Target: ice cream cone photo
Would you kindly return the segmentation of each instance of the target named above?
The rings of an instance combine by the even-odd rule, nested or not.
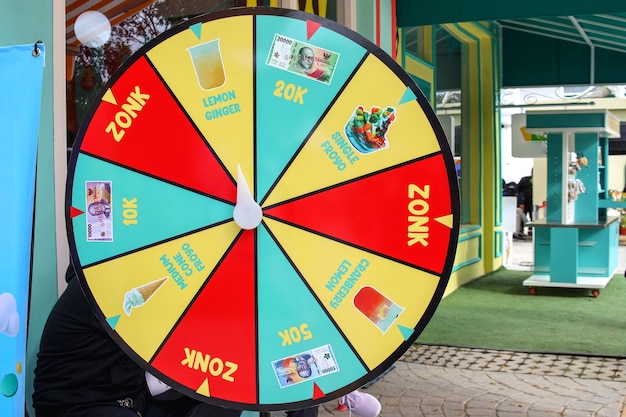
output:
[[[161,287],[168,278],[169,277],[165,277],[160,279],[141,286],[136,288],[142,296],[145,302]]]
[[[153,296],[169,277],[167,276],[132,289],[125,294],[123,307],[126,315],[130,316],[131,311],[133,308],[142,306]]]

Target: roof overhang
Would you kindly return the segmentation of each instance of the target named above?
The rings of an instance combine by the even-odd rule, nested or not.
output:
[[[504,20],[543,17],[587,15],[596,14],[610,14],[626,12],[626,2],[622,0],[528,0],[521,2],[514,2],[498,0],[483,0],[479,2],[463,0],[442,0],[435,2],[408,0],[397,0],[397,26],[402,27],[421,26],[437,24],[489,20]]]
[[[523,2],[504,2],[500,0],[484,0],[480,2],[468,2],[464,0],[443,0],[435,4],[420,1],[397,0],[397,19],[399,27],[408,27],[472,21],[491,22],[500,28],[500,42],[502,54],[502,82],[504,87],[517,86],[562,85],[583,84],[589,85],[626,83],[626,74],[622,69],[626,64],[626,0],[530,0]]]

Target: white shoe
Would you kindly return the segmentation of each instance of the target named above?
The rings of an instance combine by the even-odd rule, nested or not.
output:
[[[361,417],[377,417],[381,410],[381,404],[373,395],[361,392],[357,390],[344,396],[339,399],[339,404],[347,406],[350,412],[349,415],[353,412]]]

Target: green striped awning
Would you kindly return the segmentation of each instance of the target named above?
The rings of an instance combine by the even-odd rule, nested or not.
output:
[[[484,0],[480,2],[463,0],[440,0],[436,2],[397,0],[398,26],[405,28],[448,23],[487,21],[501,28],[499,41],[502,48],[502,87],[554,85],[626,84],[626,0],[527,0],[523,2],[512,2],[497,0]]]
[[[541,17],[518,19],[502,19],[497,21],[503,28],[553,38],[585,45],[591,48],[599,48],[626,53],[626,11],[621,13],[573,16]],[[626,1],[623,6],[626,10]]]

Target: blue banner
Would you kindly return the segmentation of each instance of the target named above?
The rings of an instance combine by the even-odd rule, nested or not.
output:
[[[0,263],[3,269],[0,287],[0,407],[3,416],[23,416],[25,407],[24,370],[26,346],[27,320],[33,226],[37,148],[44,65],[44,45],[40,43],[20,46],[0,47],[0,135],[0,193],[1,197],[0,212]]]

